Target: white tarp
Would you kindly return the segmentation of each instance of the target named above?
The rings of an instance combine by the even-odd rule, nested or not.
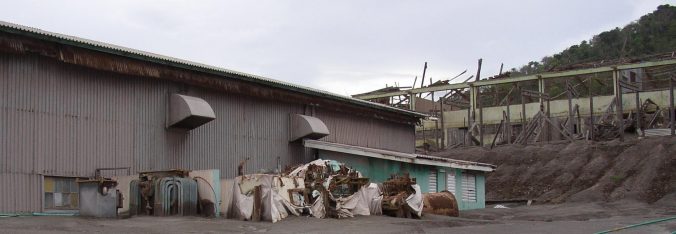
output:
[[[236,218],[242,220],[252,220],[254,200],[253,190],[255,186],[261,185],[261,199],[262,197],[261,216],[261,220],[276,222],[287,217],[290,213],[296,215],[300,215],[303,207],[296,206],[286,199],[281,194],[284,193],[288,194],[288,189],[293,188],[304,188],[304,182],[298,178],[300,181],[296,183],[285,183],[283,187],[280,182],[280,177],[276,175],[257,174],[241,176],[236,177],[235,182],[232,187],[233,191],[232,200],[232,206],[230,218]]]
[[[305,201],[295,203],[301,206],[294,205],[291,201],[290,189],[305,188],[304,179],[309,166],[314,165],[324,167],[331,167],[330,171],[340,171],[340,164],[335,161],[318,159],[296,168],[286,176],[259,174],[240,176],[235,179],[232,188],[232,208],[229,217],[245,220],[251,220],[253,211],[253,189],[260,184],[262,195],[262,208],[261,220],[276,222],[290,215],[301,215],[304,208],[309,208],[310,215],[319,218],[325,218],[327,213],[321,193],[315,190],[309,195],[315,199],[314,203],[310,204]],[[336,210],[339,217],[351,217],[358,215],[382,214],[382,194],[378,185],[371,182],[368,186],[364,186],[355,193],[347,197],[333,198],[330,193],[328,198],[336,202]],[[327,189],[334,175],[330,175],[321,186]],[[419,186],[416,193],[420,193]],[[422,200],[420,196],[420,205],[422,205]]]
[[[310,209],[310,213],[313,217],[320,218],[325,218],[326,216],[326,212],[325,208],[321,194],[319,194],[316,198],[315,202],[311,205]]]
[[[382,194],[376,183],[371,183],[367,186],[362,187],[359,191],[352,195],[347,197],[334,199],[337,205],[336,208],[339,214],[343,214],[346,217],[351,217],[355,215],[360,215],[367,216],[373,214],[381,214],[382,212],[380,201],[382,201]]]
[[[409,206],[415,213],[418,217],[421,217],[422,212],[423,208],[423,197],[420,188],[419,184],[415,184],[411,186],[415,191],[415,193],[410,195],[406,200],[406,201]]]

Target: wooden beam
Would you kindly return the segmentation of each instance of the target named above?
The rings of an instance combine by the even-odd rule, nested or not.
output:
[[[674,112],[674,84],[676,81],[676,76],[675,78],[673,74],[672,76],[669,83],[670,84],[669,95],[669,106],[670,114],[669,112],[670,120],[671,135],[674,136],[676,135],[676,131],[675,120],[676,118]]]
[[[670,59],[659,61],[638,63],[614,66],[610,66],[595,68],[574,70],[558,72],[551,72],[534,75],[530,75],[518,77],[513,77],[500,79],[482,80],[474,82],[469,82],[476,86],[482,86],[498,84],[511,83],[542,79],[547,79],[582,75],[605,72],[610,72],[619,69],[619,70],[672,65],[676,64],[676,59]],[[419,89],[414,88],[410,90],[398,91],[388,93],[367,95],[356,95],[352,97],[365,100],[406,94],[410,92],[414,94],[436,91],[443,91],[453,89],[469,88],[469,83],[464,82],[454,84],[442,85],[431,87],[417,88]]]
[[[619,71],[615,69],[612,73],[614,82],[615,84],[616,105],[617,105],[616,112],[616,117],[618,121],[618,129],[619,137],[620,141],[624,141],[624,126],[623,109],[622,92],[619,80],[620,80],[619,75]]]

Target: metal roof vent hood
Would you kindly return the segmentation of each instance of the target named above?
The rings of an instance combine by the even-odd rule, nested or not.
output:
[[[215,119],[215,114],[211,107],[207,102],[200,98],[176,94],[172,94],[170,98],[169,114],[168,119],[168,128],[175,128],[189,130],[196,128],[209,122]]]
[[[330,133],[327,127],[320,119],[310,116],[295,114],[291,114],[291,129],[292,135],[290,141],[295,141],[302,138],[311,139],[319,139],[330,134]]]

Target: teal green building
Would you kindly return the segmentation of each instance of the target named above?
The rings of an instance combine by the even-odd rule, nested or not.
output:
[[[415,154],[404,153],[392,151],[312,140],[304,140],[305,147],[315,149],[317,158],[335,160],[341,162],[361,172],[364,177],[370,178],[372,182],[380,183],[390,178],[390,175],[406,173],[415,178],[424,193],[448,190],[455,195],[460,210],[467,210],[485,208],[485,175],[495,169],[495,165]]]

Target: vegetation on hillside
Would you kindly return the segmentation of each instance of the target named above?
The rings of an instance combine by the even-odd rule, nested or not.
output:
[[[538,61],[532,61],[525,65],[519,68],[512,68],[511,72],[512,76],[517,75],[523,75],[539,73],[574,64],[594,61],[607,60],[615,60],[620,58],[633,57],[676,51],[676,6],[665,5],[661,5],[653,12],[643,16],[638,20],[627,25],[622,28],[616,28],[609,31],[606,31],[594,36],[588,41],[582,41],[579,45],[574,45],[553,56],[547,56]]]

